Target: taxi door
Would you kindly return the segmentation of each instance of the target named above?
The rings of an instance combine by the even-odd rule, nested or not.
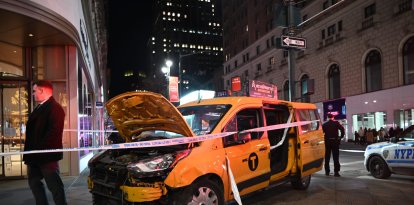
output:
[[[321,124],[316,110],[308,109],[295,109],[296,117],[297,121],[312,121],[312,123],[304,125],[297,127],[298,141],[300,149],[298,151],[299,165],[302,177],[309,175],[322,169],[323,168],[323,164],[325,152],[324,137],[323,132],[321,128]]]
[[[230,167],[239,191],[240,195],[243,195],[259,189],[265,188],[269,185],[270,173],[269,144],[266,133],[262,132],[254,132],[247,134],[236,134],[223,138],[226,154],[230,162]],[[225,126],[223,131],[241,131],[263,126],[262,109],[255,108],[253,109],[245,109],[238,112]],[[245,138],[244,140],[240,140],[240,138]],[[230,196],[231,199],[234,196]]]

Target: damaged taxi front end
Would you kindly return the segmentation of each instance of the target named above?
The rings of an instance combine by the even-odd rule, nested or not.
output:
[[[136,203],[141,204],[168,204],[169,199],[167,197],[168,189],[164,183],[168,175],[178,162],[190,154],[193,144],[178,144],[169,146],[137,148],[106,150],[95,155],[89,162],[90,174],[88,180],[88,185],[93,197],[94,204],[132,204]],[[110,100],[106,105],[108,112],[119,132],[126,142],[138,142],[186,137],[193,136],[193,133],[184,119],[176,108],[163,97],[158,94],[147,92],[130,92],[118,96]]]

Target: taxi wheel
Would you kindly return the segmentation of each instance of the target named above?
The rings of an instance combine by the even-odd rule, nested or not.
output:
[[[177,194],[173,204],[177,204],[198,205],[224,205],[224,197],[223,190],[215,183],[210,180],[206,179],[202,179],[197,181],[188,187],[182,192]]]
[[[381,157],[377,156],[373,156],[370,160],[369,166],[371,175],[375,177],[375,178],[384,179],[390,177],[391,173],[386,163]]]
[[[291,180],[291,185],[292,185],[294,189],[305,190],[309,187],[311,179],[311,175],[309,175],[302,178],[296,177],[292,179]]]

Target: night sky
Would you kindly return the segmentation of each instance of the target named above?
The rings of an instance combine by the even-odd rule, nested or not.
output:
[[[122,76],[125,70],[146,70],[149,66],[149,59],[146,58],[146,45],[149,38],[152,22],[152,4],[156,1],[150,0],[109,0],[108,11],[108,67],[111,71],[110,97],[127,91],[126,86],[122,84]]]

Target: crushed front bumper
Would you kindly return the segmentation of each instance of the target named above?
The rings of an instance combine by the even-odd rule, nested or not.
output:
[[[164,195],[166,195],[167,191],[163,183],[159,182],[155,182],[157,183],[140,183],[133,187],[129,186],[121,186],[120,188],[123,192],[124,199],[130,202],[143,202],[154,201],[159,199]]]
[[[159,200],[163,196],[167,194],[167,190],[163,182],[147,183],[138,183],[133,186],[122,185],[117,187],[109,186],[98,181],[94,181],[88,176],[88,187],[91,193],[105,197],[109,199],[117,200],[121,200],[120,197],[124,200],[130,202],[149,202]]]

